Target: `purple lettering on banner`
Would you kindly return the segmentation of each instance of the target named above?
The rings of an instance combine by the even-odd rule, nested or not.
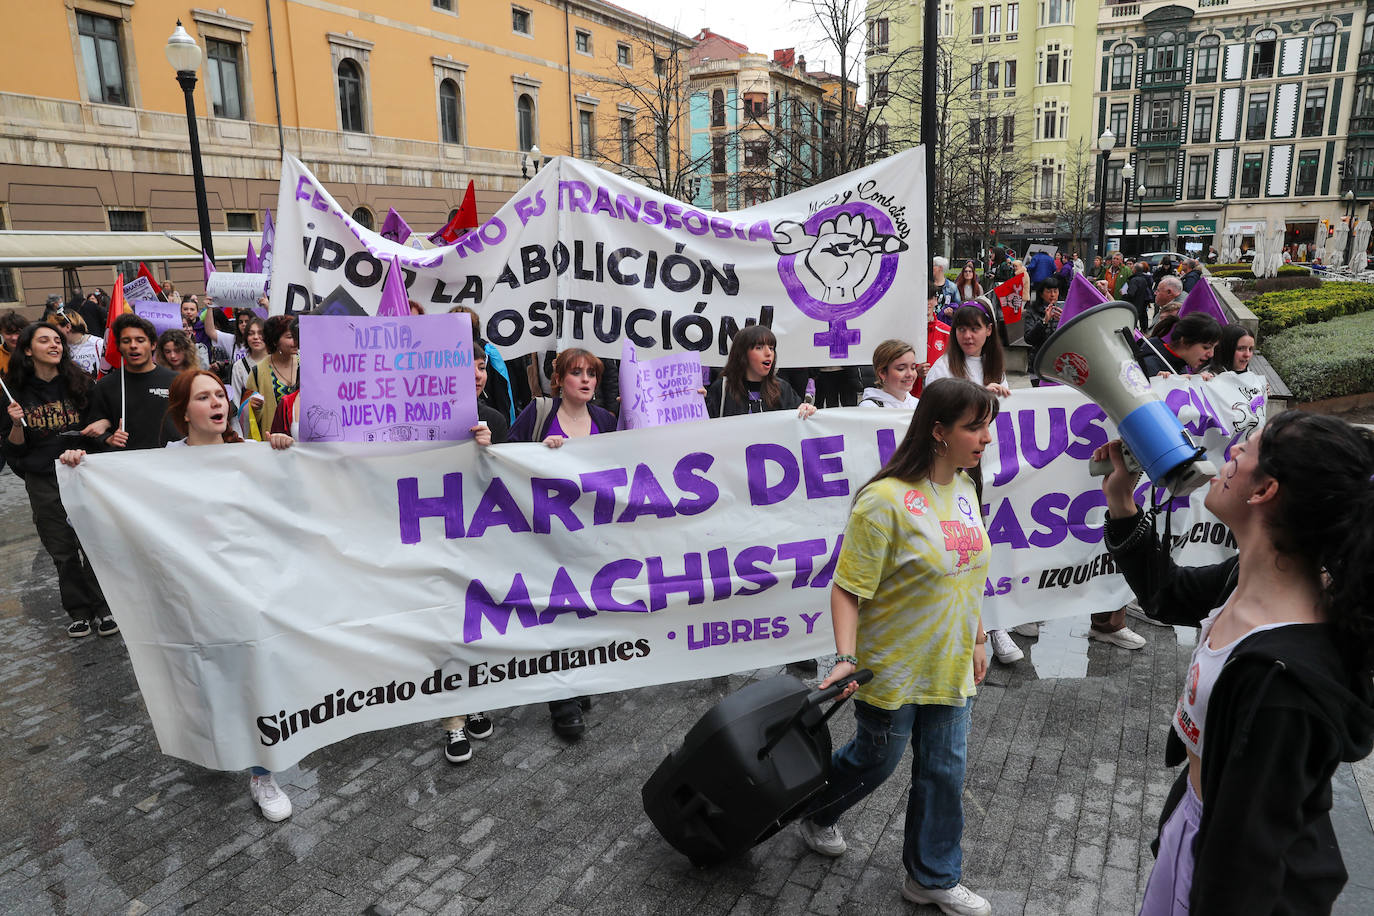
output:
[[[302,441],[411,442],[459,441],[471,438],[470,428],[477,423],[476,396],[471,346],[471,323],[461,314],[412,316],[301,316],[301,393],[297,413]]]
[[[539,624],[552,623],[559,615],[574,612],[579,619],[594,617],[597,612],[589,607],[576,587],[566,569],[560,565],[555,574],[550,593],[549,603],[545,611],[539,615]]]
[[[581,474],[580,481],[583,492],[596,493],[593,511],[593,523],[597,525],[611,523],[616,502],[616,489],[626,485],[628,478],[627,470],[622,467]]]
[[[993,486],[1003,486],[1015,478],[1020,468],[1014,422],[1010,411],[1004,411],[999,413],[994,422],[996,432],[995,439],[997,446],[999,459],[997,472],[992,482]]]
[[[400,536],[402,544],[413,544],[421,541],[420,520],[427,517],[443,517],[446,539],[462,538],[464,534],[463,523],[462,473],[448,473],[443,476],[443,496],[420,498],[418,492],[418,479],[413,477],[398,479],[397,483]]]
[[[634,579],[638,577],[644,565],[641,561],[630,559],[620,559],[606,564],[593,576],[591,590],[592,601],[597,610],[646,613],[649,609],[643,600],[636,600],[628,604],[621,603],[613,596],[613,589],[616,581]]]
[[[1071,498],[1065,493],[1054,492],[1046,494],[1035,500],[1031,508],[1032,520],[1043,527],[1045,531],[1035,531],[1029,537],[1030,545],[1041,548],[1049,548],[1057,545],[1063,541],[1067,533],[1067,521],[1057,512],[1068,507]]]
[[[552,530],[551,519],[558,518],[569,532],[581,530],[584,526],[572,507],[582,495],[582,490],[575,481],[561,478],[547,478],[531,477],[533,532],[539,534],[550,534]]]
[[[896,430],[883,428],[877,431],[878,461],[880,467],[885,465],[897,448],[897,434]]]
[[[692,516],[705,511],[715,504],[719,498],[719,487],[704,476],[714,462],[714,456],[704,452],[691,452],[681,458],[674,467],[673,476],[675,485],[690,496],[679,500],[674,507],[676,514],[682,516]]]
[[[736,575],[753,586],[742,586],[734,592],[738,598],[758,594],[777,583],[777,578],[768,568],[775,556],[773,548],[765,546],[751,546],[739,551],[735,556],[734,567]]]
[[[751,505],[758,506],[771,505],[785,499],[794,492],[800,479],[800,471],[796,456],[786,447],[770,443],[756,443],[746,447],[745,454],[748,486]],[[768,482],[768,462],[775,464],[782,470],[782,478],[778,483],[770,486]]]
[[[804,588],[809,582],[813,569],[813,558],[827,554],[827,543],[824,537],[800,541],[778,544],[777,556],[779,560],[794,560],[795,574],[791,588]]]
[[[729,561],[729,552],[727,548],[721,547],[707,551],[708,569],[712,586],[712,601],[723,601],[730,597],[733,584],[733,578],[730,572]]]
[[[160,335],[165,331],[182,329],[184,324],[180,309],[180,305],[156,300],[139,300],[132,303],[135,314],[149,321],[153,324],[156,335]]]
[[[844,439],[842,435],[811,438],[802,441],[801,448],[807,498],[812,499],[848,495],[850,491],[847,477],[841,476],[827,479],[826,475],[843,475],[843,463]]]
[[[671,501],[660,485],[647,464],[640,463],[636,467],[629,494],[626,508],[617,519],[618,522],[632,522],[644,515],[651,515],[660,518],[671,518],[675,514]]]
[[[503,527],[514,533],[522,533],[531,531],[531,526],[524,516],[517,502],[501,478],[494,478],[485,490],[469,524],[468,537],[480,537],[491,527]]]
[[[1109,441],[1108,433],[1103,423],[1107,418],[1104,410],[1095,404],[1089,403],[1074,410],[1069,421],[1069,431],[1077,439],[1067,447],[1066,452],[1071,458],[1084,461],[1089,460],[1096,449]]]
[[[683,556],[684,570],[679,576],[665,573],[662,556],[647,557],[647,575],[650,598],[650,611],[659,611],[667,607],[669,596],[677,592],[685,593],[688,597],[687,605],[702,604],[705,600],[705,585],[700,553],[688,553]]]
[[[508,627],[511,614],[515,613],[521,625],[527,628],[538,626],[539,621],[521,574],[515,573],[510,589],[502,602],[497,602],[479,579],[473,579],[466,590],[464,606],[464,643],[478,642],[483,636],[482,627],[483,620],[490,621],[498,635],[504,635]]]
[[[1036,424],[1038,412],[1034,410],[1017,410],[1017,418],[1020,435],[1020,445],[1022,453],[1031,467],[1037,469],[1043,468],[1064,452],[1067,446],[1068,434],[1066,412],[1065,408],[1053,407],[1048,410],[1049,439],[1045,448],[1041,449],[1037,443]]]

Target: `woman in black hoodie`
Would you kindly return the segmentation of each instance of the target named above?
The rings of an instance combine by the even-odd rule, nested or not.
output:
[[[21,333],[6,376],[6,385],[15,400],[9,402],[3,428],[3,453],[11,469],[25,481],[35,527],[56,568],[62,604],[72,620],[66,631],[71,638],[87,637],[94,628],[103,637],[119,633],[101,589],[63,507],[56,478],[55,461],[68,448],[92,447],[78,432],[86,426],[92,379],[72,361],[66,342],[57,327],[42,322],[28,325]]]
[[[1093,458],[1110,458],[1114,469],[1103,483],[1108,509],[1105,542],[1149,616],[1166,624],[1201,626],[1199,637],[1172,721],[1165,763],[1187,763],[1167,801],[1155,847],[1157,860],[1145,892],[1142,916],[1225,913],[1328,913],[1347,878],[1330,821],[1332,775],[1340,762],[1361,760],[1374,746],[1374,616],[1370,602],[1374,587],[1374,435],[1330,417],[1293,411],[1275,417],[1256,435],[1236,445],[1206,496],[1206,507],[1233,531],[1239,555],[1213,567],[1177,568],[1133,500],[1134,478],[1126,471],[1118,441],[1100,448]]]

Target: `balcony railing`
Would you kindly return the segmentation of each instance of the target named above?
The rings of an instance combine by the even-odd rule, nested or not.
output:
[[[1176,186],[1172,183],[1158,185],[1146,185],[1146,190],[1143,200],[1148,203],[1151,202],[1171,202],[1175,200],[1176,196]]]
[[[1162,128],[1150,128],[1142,130],[1139,137],[1139,147],[1143,148],[1154,147],[1177,146],[1181,144],[1181,132],[1178,126]]]
[[[1180,85],[1185,84],[1185,68],[1181,66],[1167,69],[1146,70],[1142,76],[1143,87],[1154,87]]]
[[[1374,48],[1361,51],[1358,57],[1358,61],[1357,66],[1361,69],[1374,67]]]
[[[1374,134],[1374,116],[1351,116],[1349,128],[1351,135],[1361,135]]]
[[[1136,3],[1115,5],[1111,7],[1111,18],[1124,18],[1138,16],[1140,13],[1140,5]]]

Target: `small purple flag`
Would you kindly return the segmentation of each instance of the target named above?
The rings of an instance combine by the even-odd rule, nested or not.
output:
[[[216,269],[208,254],[203,252],[203,263],[205,278],[207,282],[211,274],[215,273]]]
[[[390,208],[380,231],[380,235],[399,244],[405,244],[413,232],[395,208]]]
[[[261,273],[262,269],[261,262],[250,239],[248,243],[245,259],[244,273]]]
[[[411,315],[404,279],[404,275],[398,258],[393,256],[391,260],[391,267],[385,280],[379,305],[376,315],[402,317]]]
[[[1059,325],[1062,326],[1084,311],[1095,306],[1109,301],[1107,297],[1090,281],[1083,274],[1075,272],[1063,304]]]
[[[1224,327],[1229,323],[1226,314],[1221,307],[1209,282],[1204,279],[1197,283],[1185,298],[1179,311],[1179,319],[1193,313],[1200,313],[1208,315],[1213,318]],[[1173,331],[1165,337],[1172,342]]]

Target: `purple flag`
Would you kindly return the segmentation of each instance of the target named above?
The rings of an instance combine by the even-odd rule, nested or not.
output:
[[[270,275],[275,241],[275,229],[270,209],[266,209],[264,213],[264,226],[261,241],[258,247],[258,255],[260,266],[260,272]]]
[[[410,315],[408,297],[404,281],[404,275],[398,258],[393,256],[391,260],[391,267],[385,280],[379,305],[376,316],[384,316],[402,317]]]
[[[1081,273],[1075,272],[1063,304],[1059,325],[1062,326],[1084,311],[1109,300],[1098,288]]]
[[[245,259],[244,273],[262,273],[261,262],[250,239],[248,243]]]
[[[215,273],[216,269],[208,254],[203,252],[203,263],[205,278],[207,282],[211,274]]]
[[[395,208],[390,208],[380,231],[382,236],[400,244],[405,244],[413,232]]]
[[[1203,313],[1213,318],[1224,327],[1229,323],[1226,314],[1221,307],[1209,282],[1204,279],[1197,283],[1185,298],[1179,312],[1180,319],[1192,313]],[[1172,341],[1172,330],[1165,338]]]

